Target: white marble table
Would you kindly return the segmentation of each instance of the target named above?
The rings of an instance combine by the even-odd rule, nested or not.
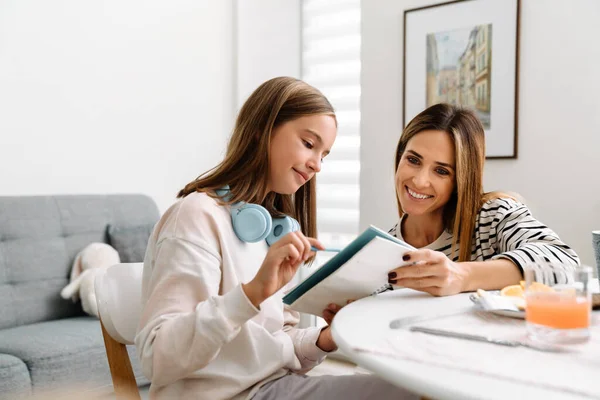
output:
[[[393,319],[416,316],[455,315],[471,315],[474,309],[467,294],[439,298],[408,289],[402,289],[357,301],[343,308],[334,319],[332,326],[333,337],[343,353],[359,366],[368,370],[395,384],[406,388],[420,395],[438,399],[505,399],[509,398],[550,399],[567,399],[600,398],[600,351],[596,356],[589,355],[591,349],[600,349],[600,335],[593,335],[585,350],[586,357],[590,359],[596,379],[590,379],[591,373],[585,369],[590,362],[577,359],[572,366],[573,360],[556,358],[564,355],[543,353],[521,348],[517,350],[496,345],[428,335],[403,330],[401,346],[410,342],[411,357],[390,351],[385,343],[398,337],[388,326]],[[492,359],[502,359],[506,363],[505,353],[510,351],[526,360],[537,360],[555,373],[562,375],[578,370],[584,383],[583,396],[577,389],[564,391],[538,384],[527,383],[527,371],[523,381],[515,380],[485,372],[498,367],[490,363]],[[465,366],[465,357],[485,360],[480,366],[470,362]],[[524,321],[507,319],[514,323],[515,329],[522,331]],[[443,353],[442,364],[435,362],[435,351]],[[422,353],[417,340],[413,343],[412,338],[427,342]],[[595,326],[600,320],[598,312],[594,312]],[[596,381],[597,387],[596,395],[589,396],[590,390],[595,392]],[[508,364],[506,368],[519,368]],[[419,354],[424,354],[423,360],[419,359]],[[450,321],[450,317],[438,319]],[[456,365],[452,358],[456,354]],[[420,337],[406,335],[421,335]]]

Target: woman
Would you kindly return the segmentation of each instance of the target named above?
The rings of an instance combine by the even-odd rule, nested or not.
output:
[[[144,373],[151,380],[150,397],[154,399],[230,399],[373,398],[384,399],[401,398],[408,393],[372,376],[308,377],[303,373],[320,363],[327,353],[336,349],[329,327],[298,329],[299,314],[284,307],[282,300],[284,289],[301,264],[314,256],[311,246],[324,249],[316,238],[316,196],[314,176],[321,170],[322,159],[329,153],[337,133],[337,124],[333,108],[318,90],[297,79],[281,77],[265,82],[248,99],[240,110],[225,158],[220,164],[187,185],[179,193],[180,200],[165,212],[152,233],[145,256],[142,290],[143,311],[135,342]]]
[[[530,265],[544,282],[568,282],[571,278],[573,268],[580,263],[576,253],[560,240],[557,234],[533,217],[527,207],[512,196],[499,192],[483,193],[483,172],[485,156],[485,138],[483,126],[473,112],[446,104],[439,104],[428,108],[415,117],[403,131],[396,150],[395,165],[396,194],[400,220],[389,233],[420,249],[404,255],[405,265],[389,272],[389,283],[442,296],[480,289],[498,289],[518,282],[522,279],[524,265]]]

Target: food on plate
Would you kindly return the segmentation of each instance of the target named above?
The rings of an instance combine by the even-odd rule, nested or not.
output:
[[[524,289],[519,285],[511,285],[503,288],[500,292],[501,296],[510,297],[517,297],[524,298]]]
[[[500,292],[501,296],[510,297],[515,297],[524,298],[525,292],[525,282],[521,280],[519,285],[510,285],[503,288]],[[539,292],[541,293],[546,292],[554,292],[553,288],[538,282],[534,282],[529,285],[528,292]]]
[[[556,291],[553,288],[538,282],[534,282],[529,285],[528,291],[531,292],[552,292]]]

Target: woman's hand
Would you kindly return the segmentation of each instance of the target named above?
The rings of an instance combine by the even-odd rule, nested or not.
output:
[[[457,263],[452,261],[444,254],[440,252],[427,249],[423,249],[405,253],[403,259],[407,264],[391,271],[388,273],[389,283],[404,287],[426,292],[436,296],[443,296],[456,294],[466,290],[469,276],[469,269],[465,263]]]
[[[313,246],[320,249],[324,249],[323,245],[316,239],[306,237],[299,230],[288,234],[273,244],[270,248],[259,270],[254,278],[249,283],[242,285],[242,287],[247,296],[254,306],[258,307],[261,303],[286,285],[294,276],[301,264],[314,254],[310,247]]]

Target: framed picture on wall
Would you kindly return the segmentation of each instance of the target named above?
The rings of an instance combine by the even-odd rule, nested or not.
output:
[[[415,116],[427,107],[442,102],[462,106],[474,110],[484,125],[486,136],[486,158],[517,158],[519,16],[520,0],[460,0],[407,10],[404,14],[403,95],[403,127]]]

